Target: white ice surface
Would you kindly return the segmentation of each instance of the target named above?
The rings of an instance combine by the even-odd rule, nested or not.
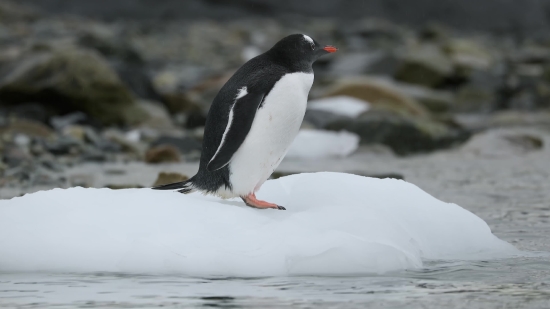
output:
[[[320,99],[312,100],[308,102],[308,109],[313,110],[320,110],[330,112],[339,115],[355,118],[364,112],[368,110],[370,106],[368,102],[353,97],[347,96],[335,96],[333,97],[324,98]]]
[[[340,157],[346,157],[353,153],[358,147],[360,139],[357,134],[345,131],[336,132],[334,131],[307,129],[300,130],[290,147],[286,155],[286,158],[317,158]]]
[[[0,202],[0,271],[127,272],[152,273],[177,273],[198,276],[260,276],[283,275],[341,275],[385,272],[422,267],[422,259],[469,259],[501,257],[517,253],[516,249],[493,235],[485,222],[470,212],[456,205],[441,202],[415,186],[401,180],[369,178],[340,173],[317,173],[295,175],[266,182],[257,197],[286,206],[286,211],[252,209],[237,200],[226,201],[197,194],[185,195],[169,191],[156,191],[148,189],[132,189],[120,190],[75,188],[44,191]]]

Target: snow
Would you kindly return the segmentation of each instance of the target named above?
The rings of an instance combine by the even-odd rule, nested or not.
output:
[[[323,173],[294,175],[266,182],[256,196],[285,206],[288,210],[260,210],[247,207],[239,200],[222,200],[197,194],[185,195],[169,191],[158,191],[147,189],[132,189],[120,190],[75,188],[44,191],[0,202],[0,271],[114,272],[171,273],[199,276],[355,275],[419,268],[425,259],[479,259],[500,258],[519,253],[515,248],[494,236],[483,220],[457,205],[441,202],[415,186],[401,180],[369,178],[347,174]]]
[[[332,97],[324,98],[320,99],[312,100],[308,102],[308,109],[313,110],[318,110],[330,112],[339,115],[355,118],[368,110],[370,106],[368,102],[353,97],[347,96],[336,96]]]
[[[299,158],[303,159],[316,158],[341,157],[345,157],[353,153],[358,147],[360,139],[357,134],[344,131],[337,132],[331,131],[307,129],[301,129],[292,144],[287,153],[286,158]]]

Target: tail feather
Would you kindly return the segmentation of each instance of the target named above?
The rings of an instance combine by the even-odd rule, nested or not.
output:
[[[182,189],[177,191],[183,193],[188,193],[194,190],[191,180],[193,179],[189,179],[184,181],[162,185],[154,187],[151,189],[158,190],[169,190]]]

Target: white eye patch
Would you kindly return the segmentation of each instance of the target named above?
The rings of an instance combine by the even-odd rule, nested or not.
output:
[[[305,40],[311,44],[312,49],[315,49],[315,44],[312,38],[304,34],[303,36]]]

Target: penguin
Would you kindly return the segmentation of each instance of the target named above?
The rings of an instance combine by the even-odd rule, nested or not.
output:
[[[196,175],[185,181],[154,187],[159,190],[178,190],[182,193],[200,192],[204,194],[215,195],[224,199],[240,197],[247,206],[262,209],[273,209],[286,210],[283,206],[256,199],[255,193],[270,176],[285,156],[301,125],[305,114],[308,95],[314,79],[312,64],[323,55],[336,52],[337,48],[330,45],[324,46],[305,34],[293,34],[282,39],[266,52],[250,60],[240,67],[221,89],[213,101],[206,120],[199,169]]]

